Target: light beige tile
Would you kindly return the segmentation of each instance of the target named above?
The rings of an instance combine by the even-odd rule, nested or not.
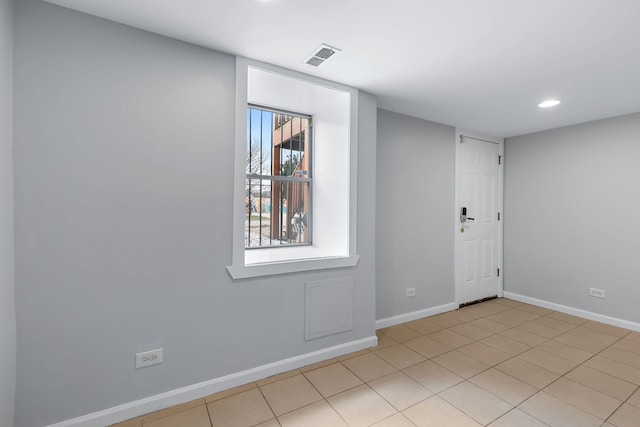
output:
[[[370,353],[351,359],[342,362],[349,370],[359,377],[362,381],[367,382],[395,372],[397,369],[373,353]]]
[[[435,362],[458,375],[464,378],[469,378],[489,368],[489,366],[458,351],[452,351],[431,359]]]
[[[380,333],[378,333],[378,342],[377,346],[368,349],[369,351],[373,351],[388,347],[394,345],[398,344],[399,343],[387,335]]]
[[[640,354],[639,354],[619,348],[616,348],[612,346],[602,351],[599,355],[625,364],[626,365],[637,368],[640,368]]]
[[[548,315],[549,318],[561,320],[561,321],[574,324],[575,325],[581,325],[587,322],[588,320],[581,317],[559,312],[555,312]]]
[[[599,427],[604,421],[573,406],[556,398],[548,393],[543,392],[539,392],[519,406],[520,409],[545,423],[555,427]]]
[[[513,356],[515,356],[531,348],[531,346],[511,339],[500,335],[494,335],[479,341],[485,344],[497,349]]]
[[[504,312],[502,312],[506,315],[518,318],[525,321],[526,322],[530,322],[540,317],[540,315],[532,313],[521,308],[514,308],[516,309],[511,309]]]
[[[518,307],[518,308],[522,310],[528,311],[532,313],[537,314],[541,316],[545,316],[554,313],[554,311],[552,310],[537,306],[529,304],[524,304]]]
[[[403,369],[421,362],[425,360],[423,356],[401,344],[397,344],[375,352],[375,354],[393,366],[398,369]]]
[[[536,388],[540,389],[546,386],[558,378],[559,375],[535,365],[517,357],[515,357],[496,366],[497,369]]]
[[[630,334],[625,337],[626,338],[639,342],[640,342],[640,332],[631,332]]]
[[[491,315],[496,313],[496,311],[494,310],[489,309],[485,308],[482,304],[477,304],[465,307],[464,307],[458,310],[462,311],[469,312],[475,315],[479,318]]]
[[[548,339],[552,339],[564,333],[564,331],[558,329],[554,329],[544,325],[534,322],[527,322],[517,328],[543,337]]]
[[[548,327],[554,329],[560,330],[566,332],[578,326],[574,323],[568,322],[561,319],[555,318],[550,315],[536,319],[533,323]]]
[[[252,426],[257,424],[274,418],[274,415],[259,390],[256,388],[232,396],[217,400],[207,404],[213,427],[239,427]]]
[[[584,411],[604,420],[608,418],[622,403],[622,402],[597,391],[589,387],[565,378],[560,378],[544,389],[545,392]]]
[[[114,424],[113,424],[108,427],[142,427],[143,417],[138,417],[136,418],[135,418],[124,421]]]
[[[507,412],[512,409],[512,405],[502,400],[472,383],[466,381],[448,389],[440,394],[439,396],[483,425],[488,424]]]
[[[491,427],[548,427],[548,425],[540,421],[528,414],[516,408],[501,417],[489,425]]]
[[[281,425],[278,421],[278,420],[274,418],[274,419],[258,424],[254,427],[281,427]]]
[[[301,408],[278,417],[281,427],[319,427],[336,426],[334,427],[348,426],[334,409],[324,400],[312,404]]]
[[[448,328],[465,322],[460,319],[451,315],[448,313],[444,313],[438,315],[432,316],[428,318],[430,321],[444,328]]]
[[[421,334],[415,330],[401,324],[378,330],[379,332],[388,336],[398,342],[402,342],[419,337]]]
[[[533,348],[517,356],[533,364],[558,374],[563,375],[578,365],[578,363],[547,352],[537,348]]]
[[[523,306],[523,303],[510,299],[501,297],[494,300],[495,302],[500,304],[505,305],[511,308],[516,307]]]
[[[599,343],[608,346],[619,340],[619,337],[593,329],[587,327],[582,325],[575,328],[568,332],[568,333],[594,341]]]
[[[624,337],[624,338],[617,342],[612,345],[613,348],[618,348],[636,353],[636,354],[640,355],[640,341],[636,341],[628,337]]]
[[[502,332],[501,331],[500,335],[522,343],[526,344],[530,346],[536,346],[542,344],[549,339],[524,330],[520,328],[513,328]]]
[[[629,366],[620,362],[597,355],[584,363],[584,365],[632,383],[640,386],[640,369]]]
[[[638,389],[627,401],[626,403],[628,403],[639,408],[640,408],[640,389]]]
[[[583,324],[585,327],[591,329],[621,338],[627,335],[631,332],[630,330],[603,323],[591,320]]]
[[[576,368],[565,375],[564,377],[585,385],[616,399],[622,401],[626,400],[636,389],[636,385],[597,370],[581,365]]]
[[[470,324],[487,330],[494,333],[498,333],[506,330],[512,328],[508,325],[492,320],[485,317],[468,323]]]
[[[411,340],[404,343],[407,347],[413,350],[427,358],[432,358],[434,357],[452,350],[453,348],[446,345],[427,336],[422,336],[422,337]]]
[[[276,382],[268,384],[260,388],[269,405],[277,416],[278,416],[323,399],[322,397],[307,379],[302,374]]]
[[[403,414],[418,427],[477,427],[481,425],[464,413],[438,396],[434,396],[426,400],[405,410]]]
[[[421,334],[428,334],[436,331],[442,329],[442,327],[430,321],[426,318],[422,318],[417,320],[406,323],[405,326],[409,327],[415,330]]]
[[[143,416],[143,423],[149,423],[159,419],[167,417],[184,411],[193,408],[204,405],[206,401],[202,398],[190,401],[157,411],[147,414]]]
[[[208,403],[217,400],[227,397],[249,390],[253,389],[257,387],[256,383],[250,383],[243,385],[222,391],[205,397],[205,401]]]
[[[333,395],[361,385],[362,381],[355,375],[340,363],[336,363],[306,373],[304,374],[317,390],[325,397]]]
[[[374,391],[365,384],[356,388],[331,397],[327,399],[332,406],[351,427],[368,426],[389,417],[397,412],[394,408]]]
[[[538,389],[515,378],[501,371],[492,368],[477,375],[469,379],[469,381],[509,403],[513,405],[517,405],[536,393]]]
[[[502,323],[511,327],[516,327],[526,322],[526,321],[517,317],[500,312],[490,316],[486,317],[487,319],[494,320],[498,322]]]
[[[415,425],[410,421],[402,414],[396,414],[392,416],[372,425],[372,427],[415,427]]]
[[[545,343],[537,347],[539,349],[575,362],[578,363],[582,363],[588,359],[593,356],[593,353],[562,343],[558,341],[553,340]]]
[[[275,382],[277,382],[284,379],[293,377],[299,375],[301,372],[297,369],[289,371],[283,373],[271,376],[263,379],[256,382],[257,386],[261,386],[269,384]]]
[[[510,306],[496,302],[495,300],[491,301],[488,301],[481,304],[482,307],[488,309],[492,310],[496,313],[508,310],[512,308]]]
[[[197,427],[211,427],[209,416],[206,405],[202,404],[199,406],[190,408],[180,412],[172,414],[162,418],[149,422],[144,421],[144,426],[155,427],[180,427],[184,426]],[[230,425],[227,427],[235,427],[239,425]]]
[[[443,329],[445,330],[438,331],[428,335],[427,336],[446,345],[450,347],[455,348],[472,343],[473,340],[454,332],[449,329]]]
[[[608,344],[604,344],[594,341],[590,339],[574,335],[569,330],[569,333],[566,333],[555,338],[554,340],[583,350],[588,351],[594,354],[599,352],[608,346]]]
[[[458,348],[458,351],[483,363],[489,366],[494,366],[512,357],[512,356],[506,353],[480,342],[474,342],[474,343]]]
[[[473,340],[478,340],[494,334],[487,330],[471,324],[469,323],[464,323],[450,328],[450,330]]]
[[[438,393],[464,380],[459,376],[437,364],[431,361],[426,361],[406,369],[403,372],[416,381],[421,384],[433,393]]]
[[[369,386],[374,390],[388,402],[392,404],[397,410],[401,411],[433,395],[434,394],[402,372],[398,372],[370,382]]]
[[[618,427],[637,427],[640,423],[640,408],[635,407],[631,405],[625,403],[610,417],[608,421],[612,424]]]
[[[468,322],[477,319],[482,316],[480,316],[472,311],[467,311],[459,309],[457,309],[446,313],[449,315],[462,321],[463,322]]]

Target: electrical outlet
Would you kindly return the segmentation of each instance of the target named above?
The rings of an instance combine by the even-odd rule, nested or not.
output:
[[[605,290],[594,288],[589,288],[588,291],[588,295],[594,297],[605,299],[606,297]]]
[[[136,353],[136,361],[135,365],[136,369],[142,368],[154,365],[161,364],[163,361],[163,349],[161,348],[139,353]]]
[[[416,289],[414,288],[407,288],[406,291],[406,297],[414,297],[416,294]]]

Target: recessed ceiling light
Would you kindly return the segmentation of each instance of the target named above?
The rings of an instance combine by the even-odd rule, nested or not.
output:
[[[541,108],[546,108],[553,107],[561,103],[560,102],[559,100],[555,100],[551,99],[553,100],[547,100],[537,105]]]

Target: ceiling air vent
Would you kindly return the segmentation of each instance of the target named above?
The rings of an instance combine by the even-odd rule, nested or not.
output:
[[[341,50],[324,44],[320,44],[313,52],[304,62],[306,64],[312,66],[317,67],[323,63],[329,58],[337,52]]]

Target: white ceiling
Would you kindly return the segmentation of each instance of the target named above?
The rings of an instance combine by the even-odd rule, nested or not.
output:
[[[640,111],[640,0],[225,0],[50,0],[50,2],[136,27],[221,51],[252,58],[356,87],[378,95],[379,107],[497,137],[506,137]],[[301,63],[321,42],[342,49],[318,69]],[[563,103],[552,109],[539,109],[536,104],[548,98],[559,98]]]

